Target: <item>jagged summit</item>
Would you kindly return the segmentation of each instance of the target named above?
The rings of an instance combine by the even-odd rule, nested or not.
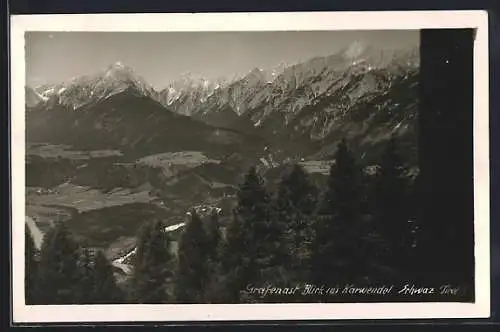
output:
[[[359,41],[355,41],[344,49],[342,53],[343,58],[347,61],[347,65],[355,66],[361,64],[373,68],[380,68],[393,69],[402,65],[413,68],[419,65],[419,56],[418,47],[409,49],[396,47],[392,48],[382,48],[373,44],[366,44]]]
[[[135,81],[139,82],[139,81],[144,83],[145,81],[140,75],[136,73],[134,69],[120,61],[118,61],[112,64],[111,64],[99,73],[99,72],[94,75],[102,78],[108,77],[112,78],[116,80],[127,80]]]
[[[47,99],[56,100],[60,104],[71,108],[76,109],[99,100],[107,98],[112,95],[128,90],[134,90],[143,95],[153,97],[155,96],[155,91],[147,82],[130,67],[120,61],[113,63],[93,74],[74,77],[68,82],[58,85],[44,88],[44,91],[40,94]]]
[[[359,58],[363,53],[366,49],[366,47],[363,43],[358,40],[357,40],[353,42],[344,50],[343,54],[345,58],[353,60]]]
[[[105,75],[109,76],[124,75],[137,76],[132,68],[132,67],[126,65],[120,61],[118,61],[108,66],[105,70]]]
[[[114,68],[124,68],[128,66],[126,66],[120,61],[117,61],[109,67]]]
[[[210,80],[202,76],[188,72],[182,74],[179,78],[169,83],[166,88],[158,92],[156,99],[165,106],[174,107],[179,114],[190,115],[194,106],[202,103],[217,90],[226,86],[227,81],[223,79]]]
[[[259,74],[263,72],[264,71],[263,69],[258,67],[255,67],[249,71],[249,74]]]

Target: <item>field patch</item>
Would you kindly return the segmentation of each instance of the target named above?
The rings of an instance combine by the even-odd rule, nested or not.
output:
[[[40,193],[29,193],[26,198],[26,205],[47,206],[59,206],[73,208],[79,212],[83,212],[93,210],[122,205],[136,203],[150,203],[154,198],[150,196],[148,190],[138,191],[118,188],[112,192],[104,193],[98,190],[87,187],[75,185],[70,183],[65,183],[53,188],[49,191],[44,191]]]
[[[219,164],[220,160],[211,159],[201,152],[197,151],[184,151],[180,152],[170,152],[157,154],[144,157],[138,160],[137,163],[142,165],[146,165],[150,167],[162,169],[164,176],[173,176],[181,171],[197,167],[203,164]]]
[[[26,155],[34,155],[39,156],[45,158],[62,158],[76,160],[82,160],[94,158],[98,158],[117,157],[122,156],[121,152],[117,150],[92,150],[86,151],[78,150],[74,150],[69,146],[61,144],[59,145],[53,144],[39,143],[35,144],[31,143],[27,143],[26,150]]]

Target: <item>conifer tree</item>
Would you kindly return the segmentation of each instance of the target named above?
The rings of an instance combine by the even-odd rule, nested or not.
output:
[[[77,292],[80,274],[78,269],[79,247],[72,237],[64,223],[60,223],[46,233],[40,254],[40,262],[37,275],[37,298],[41,304],[74,304],[78,303]]]
[[[161,221],[154,222],[145,224],[139,231],[132,281],[132,287],[131,300],[135,303],[148,304],[165,303],[170,300],[171,293],[169,289],[169,283],[172,277],[172,258],[170,250],[170,239],[165,231],[165,227]]]
[[[279,185],[276,202],[277,214],[278,221],[286,223],[288,260],[286,259],[287,266],[287,271],[295,281],[305,281],[308,276],[310,254],[312,235],[312,215],[316,206],[316,188],[310,183],[304,170],[298,165],[294,165],[289,173],[284,175]]]
[[[223,267],[227,278],[229,301],[239,302],[241,292],[247,284],[261,284],[265,282],[272,282],[281,283],[279,267],[286,255],[284,243],[284,226],[276,217],[271,206],[270,196],[264,186],[260,177],[257,173],[256,168],[252,167],[246,175],[238,193],[237,204],[234,210],[234,218],[228,227],[226,243],[224,250],[224,258]]]
[[[32,305],[36,303],[35,296],[35,292],[38,263],[37,258],[37,251],[30,230],[26,225],[25,230],[25,301],[27,305]]]
[[[207,251],[208,259],[210,262],[211,267],[219,262],[219,260],[221,243],[222,241],[221,226],[218,214],[215,212],[213,212],[208,219],[206,225],[207,247]]]
[[[360,210],[362,200],[361,179],[361,171],[347,145],[346,141],[342,140],[335,155],[335,161],[331,166],[328,185],[318,209],[315,224],[315,239],[313,244],[312,275],[313,281],[319,284],[331,285],[337,283],[358,282],[366,276],[368,267],[366,242],[363,223],[363,217]]]
[[[225,244],[221,225],[218,214],[214,212],[210,216],[206,224],[207,242],[207,257],[208,267],[207,271],[208,275],[208,284],[205,288],[205,303],[219,303],[223,297],[220,296],[225,292],[226,285],[223,281],[222,268],[222,259],[223,249]]]
[[[94,257],[93,274],[93,286],[91,290],[91,295],[92,303],[97,304],[117,304],[124,301],[124,292],[117,286],[116,279],[113,273],[113,267],[102,251],[100,250],[96,252]]]
[[[78,262],[78,274],[79,272],[78,281],[75,291],[75,296],[77,303],[82,304],[90,304],[94,302],[92,297],[93,293],[94,281],[94,270],[93,253],[87,246],[83,246],[80,251],[81,251],[80,256]]]
[[[376,227],[379,231],[385,244],[385,251],[382,256],[386,264],[398,271],[405,271],[404,263],[409,261],[409,255],[412,243],[412,238],[409,220],[411,212],[408,200],[408,185],[402,161],[398,153],[395,137],[391,137],[382,158],[380,171],[375,182],[376,187],[374,200],[376,203],[374,206],[374,219]]]
[[[203,223],[197,213],[193,210],[191,213],[191,219],[186,226],[180,240],[178,255],[178,265],[175,290],[176,292],[176,301],[182,303],[200,303],[204,302],[204,289],[208,283],[208,248],[207,235],[205,231]]]
[[[233,211],[233,218],[226,231],[226,236],[222,245],[222,251],[220,267],[220,280],[215,286],[219,292],[218,297],[214,302],[227,303],[238,303],[240,299],[240,294],[241,288],[248,276],[246,272],[249,268],[250,261],[247,244],[250,240],[249,233],[245,232],[244,226],[241,218]],[[225,287],[221,287],[224,283]]]

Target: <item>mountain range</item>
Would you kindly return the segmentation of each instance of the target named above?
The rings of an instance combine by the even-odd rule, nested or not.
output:
[[[133,150],[137,153],[149,154],[174,149],[200,149],[198,145],[214,145],[218,151],[239,146],[256,151],[265,148],[279,159],[294,158],[329,159],[339,138],[348,137],[363,155],[376,149],[377,142],[383,141],[393,132],[402,137],[410,149],[415,147],[415,129],[418,104],[419,54],[417,49],[403,50],[385,50],[355,42],[341,52],[325,57],[318,57],[290,66],[281,64],[271,70],[255,68],[242,77],[211,81],[186,75],[171,83],[163,90],[157,91],[132,69],[119,62],[94,74],[77,77],[66,83],[34,88],[26,87],[26,98],[28,134],[31,141],[44,141],[69,144],[87,148],[112,148]],[[201,150],[212,149],[206,146]]]

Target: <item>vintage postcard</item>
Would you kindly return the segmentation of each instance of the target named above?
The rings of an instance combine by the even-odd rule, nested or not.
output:
[[[436,12],[375,12],[52,15],[11,16],[12,237],[13,319],[15,323],[89,322],[295,320],[489,317],[489,190],[487,13],[478,11]]]

